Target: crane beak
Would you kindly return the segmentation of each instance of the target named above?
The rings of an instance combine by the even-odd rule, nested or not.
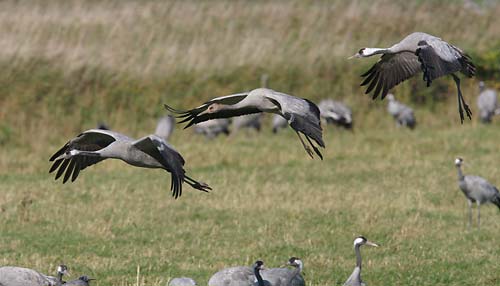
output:
[[[347,58],[349,60],[355,58],[359,58],[360,57],[358,53],[355,54]]]
[[[367,241],[366,244],[367,245],[375,247],[379,247],[379,244],[369,241]]]

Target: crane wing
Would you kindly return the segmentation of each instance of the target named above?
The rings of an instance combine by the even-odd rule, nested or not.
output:
[[[361,75],[364,79],[360,86],[368,85],[365,95],[369,93],[375,88],[372,98],[375,99],[381,94],[381,98],[384,99],[390,89],[407,79],[412,77],[420,71],[421,71],[421,65],[418,60],[418,58],[414,53],[408,52],[403,52],[395,54],[384,54],[377,63],[372,66],[368,71]]]
[[[461,71],[467,76],[472,77],[475,73],[475,67],[471,61],[470,57],[462,52],[461,50],[439,39],[424,41],[419,42],[419,48],[415,51],[424,73],[424,78],[428,87],[434,79],[446,75],[456,72]]]
[[[183,166],[185,162],[181,155],[176,150],[169,146],[160,138],[154,135],[150,135],[142,138],[132,143],[135,147],[157,160],[167,171],[171,173],[171,187],[172,195],[177,199],[182,193],[182,183],[184,179],[184,172]]]
[[[56,181],[64,172],[63,184],[71,177],[71,181],[75,181],[78,176],[80,171],[105,159],[107,159],[103,157],[79,155],[68,157],[63,156],[72,150],[89,151],[97,151],[107,146],[116,140],[116,133],[106,130],[92,129],[84,132],[69,141],[50,158],[49,161],[54,162],[49,171],[51,173],[57,170],[56,177],[55,176]]]
[[[221,110],[217,112],[211,113],[204,113],[200,115],[200,113],[206,111],[211,104],[218,103],[226,105],[232,105],[236,104],[248,96],[248,92],[219,97],[218,97],[206,102],[202,105],[196,108],[189,110],[185,111],[177,110],[165,104],[165,108],[172,113],[177,114],[177,118],[183,119],[179,123],[189,122],[184,128],[188,128],[194,124],[206,121],[211,119],[224,118],[228,118],[247,114],[258,113],[262,111],[254,107],[246,107],[237,109],[229,110]]]

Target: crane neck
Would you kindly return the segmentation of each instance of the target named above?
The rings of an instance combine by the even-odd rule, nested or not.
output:
[[[377,48],[365,48],[363,52],[363,55],[366,57],[373,56],[371,55],[381,54],[392,53],[391,49]]]
[[[258,283],[258,286],[264,286],[264,282],[261,275],[260,274],[260,269],[256,268],[254,268],[254,274],[257,279]]]
[[[63,277],[63,273],[59,272],[58,272],[56,284],[56,286],[59,286],[63,284],[63,280],[62,279]]]
[[[456,168],[457,168],[458,180],[460,181],[464,180],[464,176],[460,165],[457,165]]]
[[[356,245],[355,247],[356,261],[356,267],[359,267],[361,269],[362,262],[360,250],[360,245]]]

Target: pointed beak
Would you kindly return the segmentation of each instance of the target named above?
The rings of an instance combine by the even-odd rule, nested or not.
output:
[[[355,58],[359,58],[359,54],[355,54],[347,58],[349,60]]]
[[[379,244],[373,243],[375,242],[367,241],[366,244],[367,245],[375,247],[379,247]]]

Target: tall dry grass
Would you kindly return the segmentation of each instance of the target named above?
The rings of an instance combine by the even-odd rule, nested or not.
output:
[[[0,6],[1,59],[47,59],[69,71],[86,66],[96,66],[117,73],[129,73],[141,77],[160,77],[171,76],[179,71],[196,72],[219,72],[243,66],[257,66],[269,69],[285,69],[290,65],[300,66],[307,71],[342,60],[364,46],[388,46],[410,32],[423,31],[438,35],[453,43],[457,43],[466,50],[484,51],[493,46],[500,33],[500,5],[496,4],[485,7],[481,15],[471,9],[465,9],[460,1],[240,1],[82,1],[1,1]]]

